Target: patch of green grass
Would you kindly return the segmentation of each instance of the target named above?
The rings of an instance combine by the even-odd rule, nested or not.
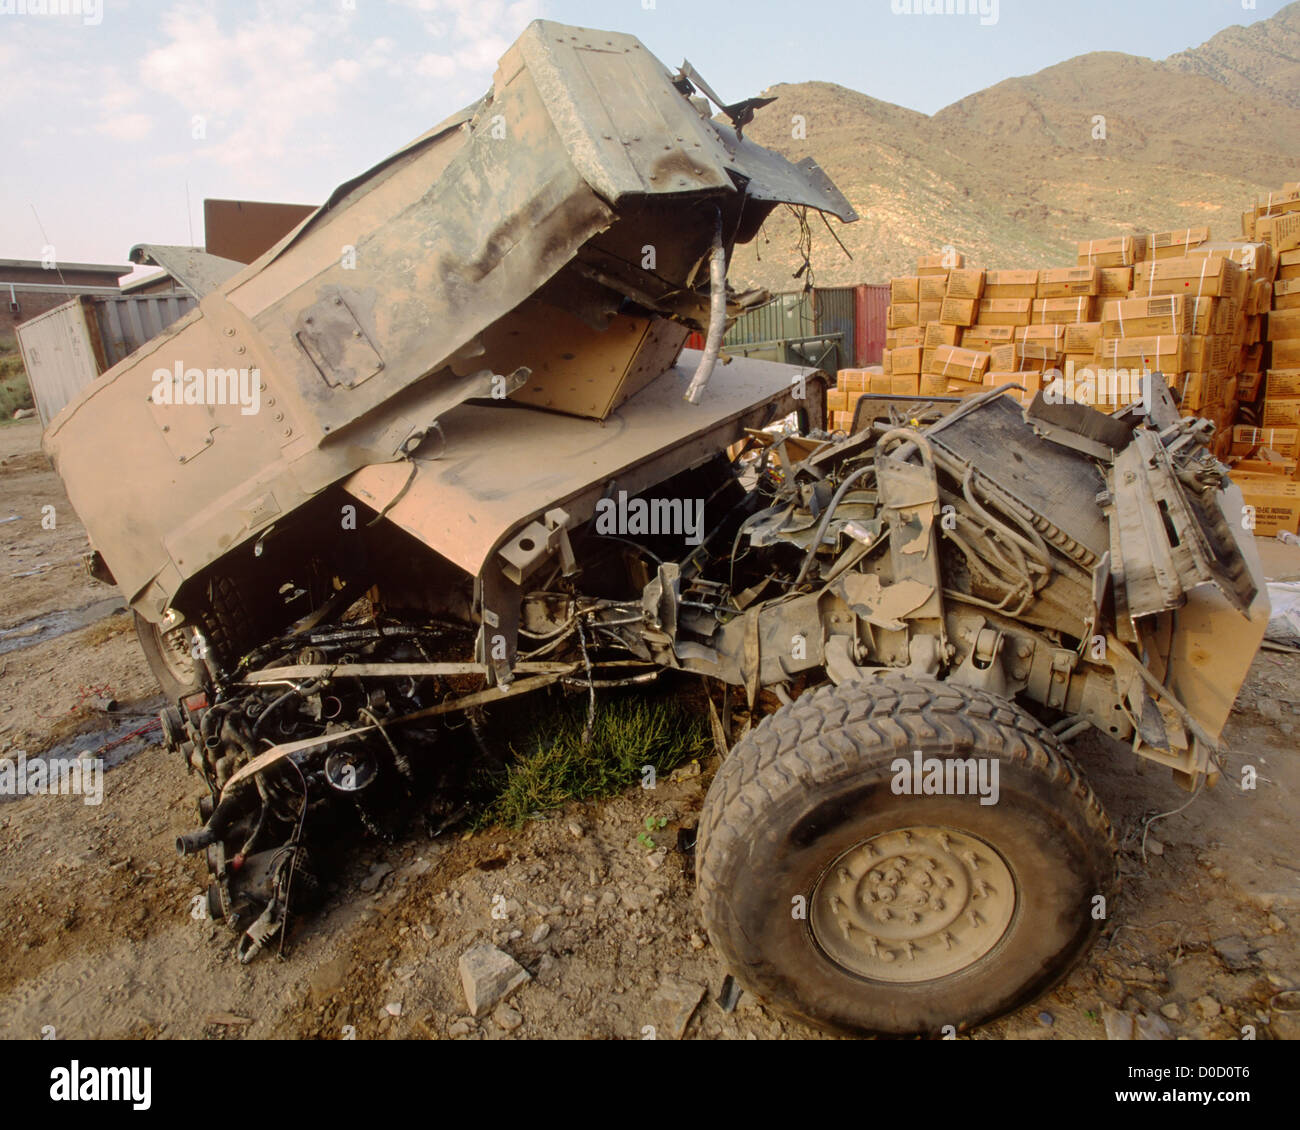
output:
[[[647,816],[644,821],[645,831],[638,833],[635,840],[648,850],[653,850],[657,845],[651,833],[662,830],[667,824],[667,818],[661,817]]]
[[[691,759],[705,757],[712,748],[703,719],[682,709],[680,701],[637,695],[599,700],[590,743],[584,747],[582,740],[587,708],[586,696],[576,696],[560,704],[548,703],[521,721],[510,744],[515,760],[495,783],[499,790],[474,823],[480,828],[499,823],[516,829],[537,813],[552,811],[571,801],[607,798],[643,781],[643,766],[653,766],[657,780]]]
[[[35,407],[20,353],[0,351],[0,420],[10,420],[17,409]]]

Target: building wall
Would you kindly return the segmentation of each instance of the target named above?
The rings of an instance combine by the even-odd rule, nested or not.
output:
[[[30,266],[0,267],[0,342],[7,348],[16,348],[15,326],[67,302],[87,287],[104,288],[117,288],[119,275],[116,268],[106,271],[43,269],[38,263]],[[64,288],[59,291],[25,289],[23,283]],[[11,308],[11,282],[20,309],[15,313]]]

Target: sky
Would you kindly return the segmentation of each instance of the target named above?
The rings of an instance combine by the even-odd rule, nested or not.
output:
[[[670,68],[688,58],[722,98],[736,101],[780,82],[829,81],[929,114],[989,85],[1095,50],[1123,51],[1158,58],[1198,45],[1224,28],[1271,17],[1284,0],[949,0],[968,14],[909,13],[931,0],[253,0],[0,0],[0,258],[41,259],[49,247],[58,261],[123,263],[135,242],[201,245],[204,197],[321,203],[331,191],[488,90],[497,59],[532,18],[633,33]]]

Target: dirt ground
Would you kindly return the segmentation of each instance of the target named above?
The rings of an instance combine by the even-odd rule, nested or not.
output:
[[[296,925],[285,962],[265,954],[247,967],[234,960],[234,936],[194,911],[206,883],[199,858],[176,860],[174,838],[193,827],[200,783],[159,746],[156,729],[111,752],[102,805],[86,805],[79,796],[0,799],[0,1036],[79,1038],[604,1038],[793,1039],[826,1037],[743,994],[731,1012],[723,1008],[725,970],[705,936],[694,897],[690,855],[676,849],[678,831],[692,828],[711,772],[552,815],[518,831],[365,845],[320,912]],[[1184,810],[1151,824],[1142,853],[1143,819],[1187,804],[1170,777],[1098,737],[1076,749],[1123,840],[1124,891],[1099,945],[1061,988],[1010,1016],[962,1036],[974,1039],[1101,1039],[1140,1018],[1142,1031],[1159,1038],[1295,1038],[1300,1032],[1300,866],[1295,817],[1300,794],[1300,656],[1261,652],[1227,731],[1227,773]],[[116,591],[91,580],[80,567],[85,535],[39,448],[38,423],[0,424],[0,752],[95,749],[149,724],[160,700]],[[478,941],[492,941],[521,962],[532,978],[488,1016],[470,1019],[457,970],[458,956]],[[1300,551],[1267,545],[1269,576],[1300,575]],[[646,816],[667,818],[656,853],[635,842]],[[1242,765],[1256,767],[1258,788],[1240,788]]]

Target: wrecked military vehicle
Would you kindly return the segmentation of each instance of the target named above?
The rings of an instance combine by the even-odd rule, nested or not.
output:
[[[764,998],[826,1026],[899,1035],[979,1023],[1047,990],[1088,948],[1116,882],[1116,839],[1065,743],[1092,727],[1171,769],[1189,786],[1215,771],[1214,748],[1268,619],[1254,544],[1233,526],[1242,499],[1204,444],[1207,423],[1181,419],[1158,380],[1144,412],[1108,417],[1078,405],[1018,404],[999,390],[964,401],[864,397],[851,434],[825,432],[825,374],[719,354],[726,322],[762,296],[727,289],[726,263],[779,203],[854,220],[854,211],[811,160],[795,166],[742,135],[759,100],[723,106],[689,65],[670,73],[633,38],[536,21],[502,59],[489,95],[338,191],[279,244],[206,294],[198,309],[101,378],[55,420],[45,441],[95,544],[97,568],[129,598],[147,657],[173,703],[162,715],[166,741],[207,784],[200,825],[177,848],[207,854],[211,912],[237,925],[241,959],[284,941],[287,917],[312,905],[321,850],[360,827],[383,835],[395,810],[477,756],[485,711],[555,685],[590,695],[680,672],[780,706],[737,740],[717,772],[700,820],[696,863],[705,923],[735,975]],[[258,407],[210,396],[154,395],[155,387],[193,369],[258,373]],[[690,330],[707,334],[703,352],[682,349]]]

